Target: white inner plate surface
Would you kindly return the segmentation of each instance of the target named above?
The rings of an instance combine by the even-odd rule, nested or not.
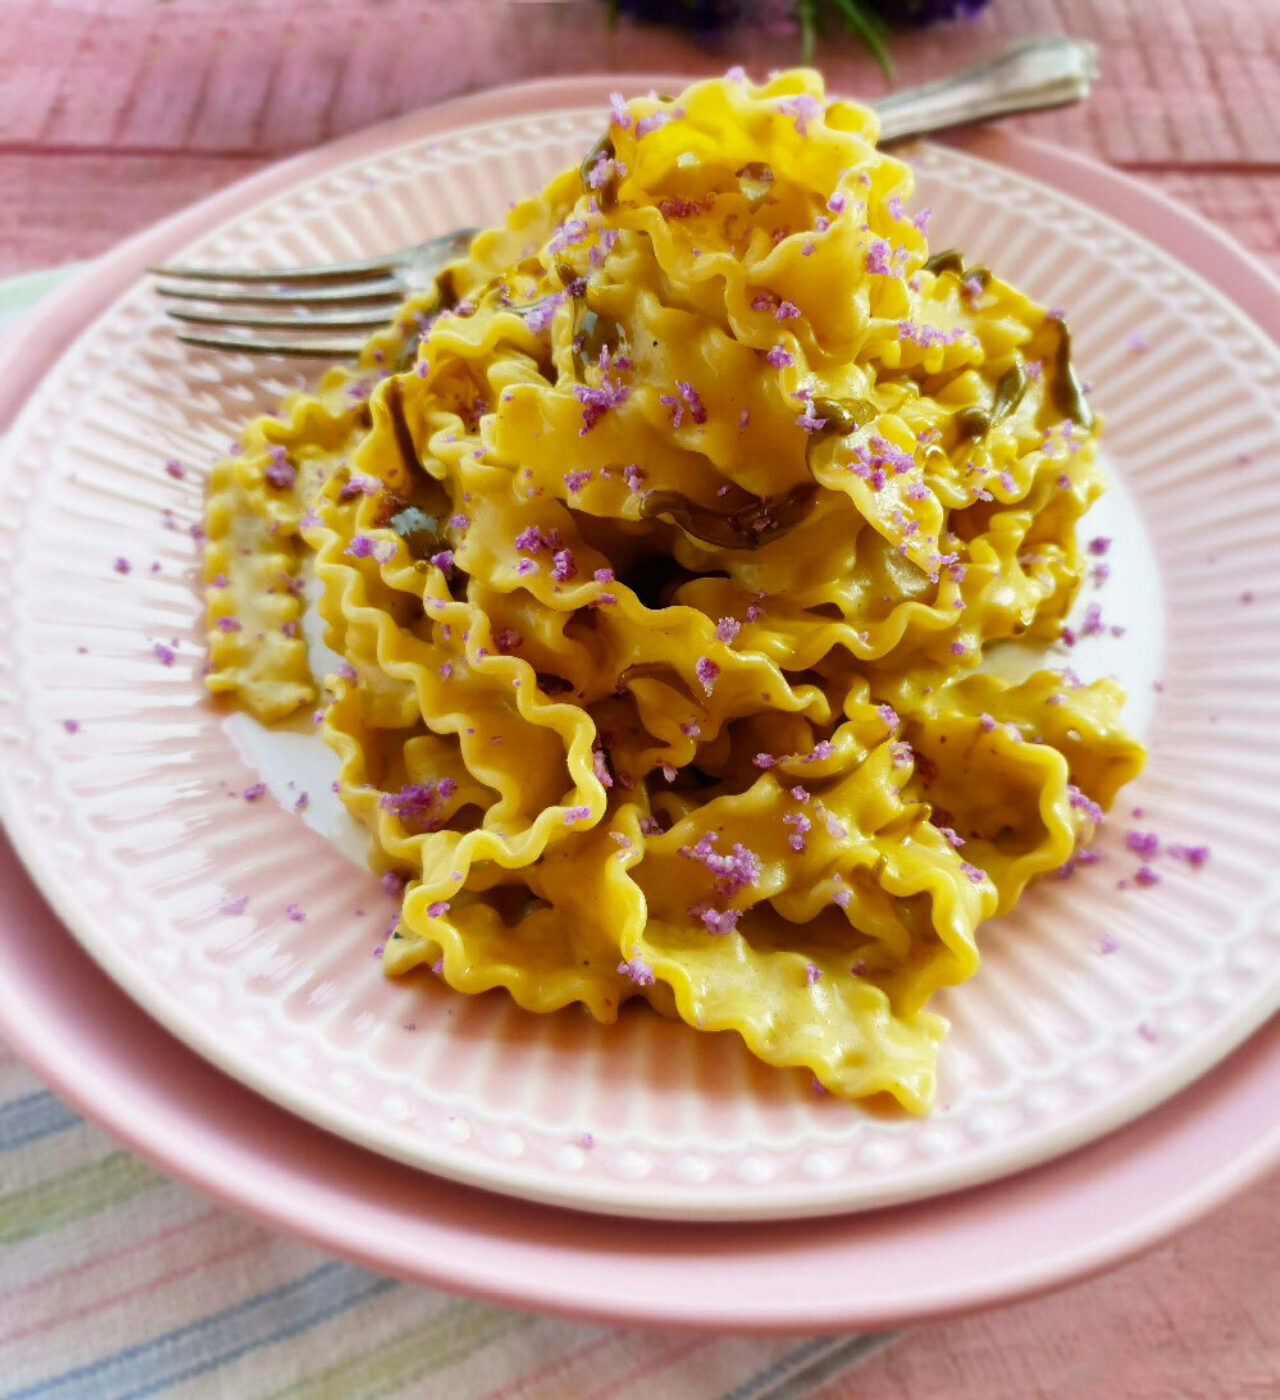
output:
[[[1129,721],[1148,743],[1148,767],[1103,828],[1100,863],[1030,890],[1014,914],[981,930],[982,972],[935,1003],[951,1020],[936,1111],[925,1120],[885,1119],[811,1089],[808,1076],[758,1065],[734,1035],[704,1035],[633,1006],[611,1028],[576,1010],[535,1018],[496,993],[467,999],[423,974],[390,983],[375,952],[395,909],[360,863],[364,840],[327,790],[334,766],[306,722],[271,733],[204,700],[197,540],[204,474],[245,421],[309,377],[287,363],[186,352],[172,339],[153,291],[137,285],[78,337],[24,410],[0,464],[0,812],[28,866],[80,942],[138,1002],[201,1053],[280,1104],[357,1142],[439,1173],[515,1194],[597,1210],[706,1219],[802,1216],[920,1198],[1007,1173],[1084,1142],[1143,1112],[1208,1068],[1269,1015],[1280,993],[1280,352],[1230,303],[1138,235],[1048,188],[959,152],[924,145],[912,156],[935,247],[954,245],[1070,315],[1078,362],[1103,416],[1111,492],[1084,523],[1085,537],[1111,536],[1110,577],[1079,600],[1101,603],[1105,631],[1050,659],[1127,685]],[[582,154],[603,120],[595,110],[534,115],[411,142],[312,179],[209,234],[178,260],[262,265],[347,259],[489,220]],[[1128,830],[1213,849],[1203,868],[1159,856],[1157,885],[1138,886]],[[249,804],[237,794],[261,778],[270,794]],[[156,659],[157,642],[177,652],[171,667]]]

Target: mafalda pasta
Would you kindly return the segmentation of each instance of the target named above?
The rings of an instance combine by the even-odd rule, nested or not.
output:
[[[678,98],[615,99],[606,130],[586,157],[488,231],[349,366],[247,428],[239,452],[216,466],[207,503],[210,683],[268,723],[319,703],[324,738],[340,758],[339,793],[404,904],[384,951],[391,976],[424,964],[463,993],[502,987],[531,1012],[579,1002],[604,1023],[632,996],[703,1031],[733,1030],[768,1064],[805,1067],[826,1090],[853,1098],[887,1093],[918,1113],[932,1101],[943,1020],[926,1008],[932,993],[974,975],[978,925],[1014,905],[1030,879],[1070,863],[1142,755],[1120,726],[1118,686],[1043,668],[1014,684],[983,668],[994,651],[1040,647],[1057,637],[1085,570],[1075,526],[1102,488],[1092,417],[1072,370],[1067,327],[989,271],[926,244],[927,211],[909,213],[910,169],[877,149],[875,114],[851,102],[826,102],[817,74],[795,70],[754,86],[739,73],[693,85]],[[300,632],[303,567],[312,561],[326,640],[343,664],[316,684]]]

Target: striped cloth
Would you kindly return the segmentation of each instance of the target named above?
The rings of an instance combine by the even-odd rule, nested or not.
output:
[[[154,1172],[64,1106],[0,1044],[0,1400],[130,1400],[149,1395],[185,1400],[432,1400],[653,1400],[799,1400],[887,1343],[888,1335],[800,1339],[703,1337],[631,1331],[536,1318],[399,1283],[325,1256],[230,1214]],[[60,273],[43,273],[0,284],[0,333],[59,279]]]

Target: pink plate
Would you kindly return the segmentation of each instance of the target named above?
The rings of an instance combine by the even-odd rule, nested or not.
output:
[[[1195,1087],[1119,1135],[999,1187],[851,1221],[732,1230],[682,1225],[678,1234],[614,1221],[604,1235],[597,1222],[504,1201],[425,1179],[287,1118],[180,1049],[109,986],[51,919],[15,869],[8,921],[1,930],[10,977],[0,992],[0,1027],[63,1093],[176,1175],[285,1228],[388,1271],[522,1305],[646,1323],[788,1328],[877,1325],[992,1302],[1072,1277],[1160,1237],[1264,1169],[1280,1152],[1268,1082],[1280,1062],[1280,1042],[1267,1031]],[[59,299],[6,377],[0,416],[6,416],[63,345],[142,265],[284,186],[424,130],[590,99],[602,84],[545,84],[479,98],[411,118],[271,171],[134,241]],[[1047,148],[988,134],[970,148],[1094,200],[1175,249],[1273,333],[1280,324],[1280,295],[1263,273],[1212,231],[1121,178]]]
[[[1138,1122],[1082,1150],[1011,1179],[937,1200],[843,1217],[778,1224],[688,1225],[596,1217],[527,1203],[442,1181],[347,1143],[291,1116],[212,1068],[141,1013],[80,950],[45,906],[0,836],[0,958],[0,1031],[58,1092],[156,1166],[244,1213],[361,1264],[420,1283],[526,1309],[636,1326],[776,1332],[881,1328],[1007,1302],[1104,1268],[1184,1227],[1280,1162],[1275,1086],[1280,1080],[1280,1025],[1267,1026],[1201,1081]]]
[[[573,1208],[694,1220],[780,1218],[872,1208],[961,1189],[1060,1155],[1140,1115],[1208,1070],[1280,1005],[1280,969],[1267,931],[1280,901],[1280,831],[1256,815],[1274,808],[1280,740],[1280,354],[1261,328],[1159,248],[1085,204],[964,150],[924,144],[910,154],[935,241],[1005,270],[1043,301],[1071,309],[1075,353],[1105,419],[1112,487],[1084,528],[1112,542],[1079,602],[1078,644],[1052,648],[1045,663],[1118,676],[1150,760],[1096,845],[1102,862],[1031,890],[1012,914],[983,928],[981,974],[936,1001],[951,1021],[936,1108],[926,1119],[873,1116],[750,1059],[735,1035],[708,1036],[629,1006],[616,1027],[601,1028],[577,1011],[530,1017],[501,995],[459,998],[429,976],[389,981],[376,954],[394,907],[345,843],[357,829],[330,791],[335,761],[310,724],[269,730],[203,702],[202,596],[194,584],[203,470],[245,419],[308,381],[308,367],[183,349],[146,281],[127,287],[48,370],[9,433],[0,470],[0,755],[0,816],[31,874],[82,946],[145,1010],[220,1068],[312,1123],[441,1176]],[[325,262],[500,216],[508,201],[574,161],[599,130],[606,93],[578,82],[539,90],[540,103],[438,128],[417,119],[334,148],[246,209],[232,191],[202,209],[202,235],[176,257],[206,264]],[[1124,827],[1166,843],[1213,843],[1204,869],[1165,855],[1141,888]],[[162,260],[174,241],[158,232],[132,245],[133,256]],[[115,285],[101,268],[81,307]],[[239,793],[261,781],[271,796],[245,803]],[[1091,605],[1106,624],[1079,625]]]

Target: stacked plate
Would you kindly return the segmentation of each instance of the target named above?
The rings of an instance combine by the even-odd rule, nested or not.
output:
[[[62,1094],[166,1170],[244,1210],[366,1264],[525,1307],[660,1325],[805,1329],[874,1326],[1006,1299],[1112,1261],[1186,1222],[1280,1158],[1274,1095],[1280,1036],[1268,1022],[1280,991],[1280,287],[1206,226],[1113,173],[1035,143],[993,133],[909,153],[937,246],[955,245],[1071,315],[1078,356],[1103,415],[1112,489],[1096,525],[1112,542],[1110,578],[1094,593],[1109,626],[1075,651],[1073,666],[1122,679],[1151,758],[1103,837],[1101,862],[1032,892],[1013,915],[983,930],[983,972],[940,1006],[952,1020],[937,1111],[915,1122],[873,1117],[752,1062],[733,1036],[703,1037],[639,1011],[604,1029],[581,1016],[527,1017],[498,995],[464,1000],[435,985],[388,983],[373,952],[392,911],[376,882],[346,854],[343,810],[325,802],[327,754],[313,735],[263,729],[202,702],[197,540],[204,472],[245,420],[306,379],[286,362],[212,357],[176,346],[141,269],[166,260],[257,265],[343,260],[493,219],[592,144],[607,102],[607,79],[508,88],[413,116],[267,171],[126,244],[49,303],[0,377],[0,420],[12,423],[0,467],[0,809],[12,844],[53,913],[5,850],[0,1030]],[[1135,883],[1126,827],[1211,854],[1158,865],[1159,883]],[[233,796],[262,780],[272,796],[247,805]],[[302,786],[313,796],[302,820],[291,809]]]

